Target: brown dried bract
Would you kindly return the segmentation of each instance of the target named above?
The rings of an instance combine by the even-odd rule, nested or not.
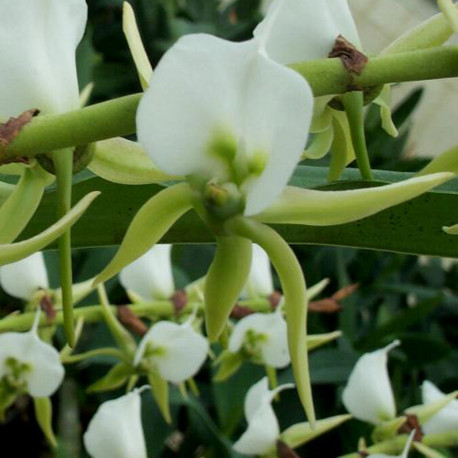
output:
[[[254,313],[255,313],[251,308],[237,304],[236,304],[233,309],[230,316],[235,319],[241,319]]]
[[[276,309],[279,304],[282,297],[282,294],[278,291],[274,291],[269,297],[268,299],[270,302],[273,309]]]
[[[170,299],[173,305],[175,311],[175,315],[178,316],[180,313],[186,306],[188,302],[187,293],[183,290],[177,290]]]
[[[40,300],[40,306],[41,308],[44,312],[48,323],[52,323],[54,321],[56,314],[56,312],[54,308],[54,304],[52,299],[48,294],[44,294]]]
[[[117,309],[117,314],[118,318],[123,325],[132,332],[137,335],[142,337],[147,333],[148,329],[144,322],[127,306],[119,306]]]
[[[309,307],[309,312],[320,313],[327,313],[329,314],[338,312],[342,310],[342,306],[340,302],[351,295],[354,291],[358,289],[359,284],[354,284],[345,287],[339,290],[329,298],[326,298],[318,301],[314,301],[310,302]]]
[[[37,116],[39,113],[39,109],[31,109],[26,111],[17,118],[11,117],[6,123],[0,124],[0,153],[4,153],[6,148],[19,134],[22,129],[26,125],[31,121],[33,117]]]
[[[277,456],[280,458],[300,458],[300,456],[291,448],[285,443],[280,440],[277,440],[276,446],[277,450]]]
[[[341,35],[339,35],[336,40],[333,48],[329,56],[331,58],[340,58],[346,70],[359,76],[363,71],[368,61],[368,57],[360,51],[352,44],[348,41]]]
[[[421,442],[423,438],[423,433],[422,428],[416,415],[406,414],[407,421],[398,429],[398,433],[403,434],[410,434],[415,429],[414,441]]]

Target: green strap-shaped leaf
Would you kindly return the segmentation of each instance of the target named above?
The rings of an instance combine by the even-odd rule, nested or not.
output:
[[[304,189],[296,187],[287,187],[279,199],[270,207],[254,217],[258,220],[267,223],[300,224],[306,225],[325,226],[337,225],[359,220],[401,203],[412,199],[453,178],[455,174],[449,173],[439,173],[415,178],[398,183],[366,189],[343,191],[317,191]]]
[[[36,419],[39,426],[49,443],[53,448],[57,447],[57,441],[52,428],[52,404],[50,398],[46,397],[41,398],[33,398],[34,403],[35,413]]]
[[[92,202],[101,193],[97,192],[91,192],[77,203],[70,212],[43,232],[29,239],[16,243],[0,245],[0,266],[14,262],[24,258],[37,251],[41,250],[59,237],[81,217]]]
[[[22,177],[7,200],[0,206],[0,244],[5,244],[13,242],[23,230],[34,214],[40,203],[45,188],[49,182],[47,178],[47,174],[43,171],[34,167],[24,167]]]
[[[192,208],[192,192],[188,184],[182,183],[165,189],[153,197],[141,208],[132,221],[129,227],[122,243],[118,251],[113,259],[109,264],[95,279],[95,284],[108,280],[145,253],[155,244],[159,241],[172,225],[185,213]]]
[[[169,403],[169,386],[167,381],[162,378],[155,372],[151,372],[148,376],[149,382],[153,396],[162,414],[165,421],[169,424],[172,422]]]
[[[339,426],[352,418],[351,415],[341,415],[333,417],[316,421],[316,426],[313,430],[310,424],[306,422],[295,424],[285,430],[281,435],[281,440],[287,444],[291,448],[297,448],[303,445],[333,429]]]
[[[127,40],[138,74],[142,88],[146,90],[153,75],[153,70],[148,58],[148,56],[144,48],[140,34],[137,25],[134,12],[131,6],[128,2],[124,2],[123,7],[123,31]]]
[[[237,217],[226,224],[227,228],[240,237],[248,238],[262,247],[266,252],[279,276],[285,300],[285,310],[288,334],[288,344],[291,361],[296,383],[298,394],[313,429],[315,425],[315,414],[312,395],[308,360],[307,339],[307,316],[308,304],[305,281],[300,265],[291,248],[272,228],[245,218]]]
[[[217,248],[216,253],[206,278],[204,293],[206,324],[207,335],[211,341],[216,341],[221,334],[225,327],[230,314],[239,297],[241,292],[247,281],[251,266],[252,246],[251,241],[246,238],[230,236],[217,237]]]
[[[95,152],[92,160],[88,167],[92,172],[104,179],[115,183],[131,185],[136,185],[165,182],[175,180],[180,178],[168,175],[157,169],[152,161],[138,143],[121,138],[115,138],[102,141],[96,143]]]

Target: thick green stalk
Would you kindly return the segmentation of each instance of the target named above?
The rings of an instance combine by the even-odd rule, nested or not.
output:
[[[364,88],[390,83],[458,77],[458,46],[447,46],[393,54],[371,58],[360,76],[351,75],[343,66],[339,59],[325,59],[302,62],[290,66],[306,78],[311,86],[315,96],[342,94],[355,87]],[[7,148],[3,158],[29,156],[77,145],[82,145],[114,137],[127,135],[135,133],[135,113],[142,94],[136,94],[84,108],[80,110],[58,115],[39,116],[33,119]]]
[[[60,238],[58,242],[59,252],[60,283],[62,291],[62,304],[64,320],[64,329],[66,338],[69,346],[72,347],[75,345],[75,336],[73,310],[73,292],[72,256],[71,231],[69,228]],[[55,167],[57,191],[57,218],[63,217],[70,211],[71,207],[73,164],[73,152],[70,148],[64,151],[56,151],[52,153],[52,159]]]
[[[373,177],[367,147],[365,134],[364,117],[363,111],[364,103],[364,99],[363,92],[355,91],[346,93],[342,96],[343,104],[345,108],[348,119],[354,151],[356,156],[357,164],[363,179],[372,181]]]
[[[176,316],[176,310],[172,301],[163,301],[139,303],[129,306],[130,310],[139,316],[161,318],[171,318]],[[0,333],[12,331],[19,332],[25,332],[31,329],[35,316],[35,312],[29,312],[21,314],[12,314],[0,320]],[[74,309],[74,315],[76,319],[84,318],[84,323],[94,323],[104,321],[104,314],[101,305],[92,305]],[[272,310],[272,306],[269,300],[258,299],[258,300],[239,301],[239,305],[253,310],[253,311],[266,313]],[[43,313],[40,317],[39,326],[44,327],[52,325],[63,325],[63,312],[59,310],[51,324]],[[204,308],[203,302],[190,302],[179,312],[185,315],[193,312],[196,308],[202,312]],[[111,313],[116,314],[117,306],[110,306]]]
[[[265,250],[280,278],[285,300],[285,311],[288,330],[288,345],[298,393],[312,428],[314,428],[316,420],[313,402],[309,369],[307,345],[307,297],[305,280],[299,263],[294,253],[289,246],[277,232],[266,225],[241,217],[237,217],[226,224],[226,228],[234,234],[251,240],[259,245]]]

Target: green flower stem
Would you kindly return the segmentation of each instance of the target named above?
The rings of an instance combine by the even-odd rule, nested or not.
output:
[[[111,309],[109,303],[107,294],[103,283],[97,286],[98,297],[101,303],[101,308],[104,320],[117,344],[124,351],[126,355],[133,356],[136,350],[136,345],[135,341],[129,332],[122,325],[118,320],[115,313]]]
[[[305,280],[299,263],[291,248],[276,231],[265,225],[242,217],[237,217],[226,223],[226,228],[236,235],[250,239],[259,245],[265,250],[280,278],[285,300],[285,309],[288,332],[288,345],[299,397],[303,405],[310,424],[314,428],[316,421],[312,395],[308,360],[307,343],[307,298]]]
[[[370,454],[382,454],[397,455],[402,453],[408,439],[408,435],[402,434],[404,435],[399,435],[391,439],[381,442],[370,447],[368,447],[366,451]],[[357,453],[353,453],[345,455],[338,457],[340,458],[361,458],[361,454]]]
[[[298,63],[290,66],[307,79],[313,90],[315,96],[346,93],[351,87],[366,88],[382,84],[458,77],[458,46],[447,46],[393,54],[371,58],[360,77],[351,75],[344,68],[339,59],[323,59]],[[76,145],[82,145],[106,139],[135,133],[135,114],[142,94],[135,94],[84,108],[80,110],[57,115],[38,116],[24,128],[20,135],[8,146],[2,158],[6,159],[21,156],[33,156],[40,153],[61,149]]]
[[[102,356],[110,356],[130,364],[132,362],[126,356],[123,352],[118,349],[114,348],[101,348],[89,351],[75,355],[69,355],[62,358],[61,359],[64,364],[71,364],[80,362],[90,358]]]
[[[152,302],[138,303],[129,306],[130,310],[140,317],[171,318],[176,316],[176,312],[172,302],[164,300]],[[31,329],[35,316],[35,312],[30,312],[19,314],[13,314],[0,320],[0,332],[25,332]],[[75,308],[74,313],[76,319],[84,318],[84,324],[104,321],[104,314],[101,305],[92,305],[90,306]],[[251,309],[257,312],[268,312],[272,310],[272,306],[269,300],[257,300],[239,301],[240,305]],[[63,324],[63,315],[62,311],[58,311],[54,320],[50,324],[44,314],[40,315],[39,327],[45,327]],[[179,312],[183,315],[192,313],[194,309],[201,311],[205,310],[203,302],[190,302]],[[109,306],[110,312],[116,314],[117,306]]]
[[[365,133],[363,108],[364,106],[364,99],[363,92],[357,91],[349,92],[342,96],[343,104],[347,114],[353,146],[355,153],[358,167],[363,179],[371,181],[373,180],[373,175],[371,169],[367,147]]]
[[[64,320],[64,329],[66,338],[69,346],[74,348],[75,342],[75,336],[73,310],[73,296],[72,292],[73,286],[72,261],[71,231],[69,228],[60,238],[58,242],[59,250],[59,269],[60,281],[62,292],[62,304]],[[56,176],[57,194],[57,217],[60,218],[65,216],[71,209],[71,205],[73,166],[73,151],[70,149],[62,151],[56,151],[52,153],[52,158],[54,165]]]

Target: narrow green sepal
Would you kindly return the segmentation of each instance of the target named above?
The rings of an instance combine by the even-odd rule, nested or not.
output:
[[[52,404],[50,398],[46,397],[41,398],[33,398],[36,419],[39,426],[49,443],[53,448],[57,448],[57,441],[53,431],[52,424]]]
[[[416,174],[416,176],[423,176],[428,174],[444,172],[450,172],[458,175],[458,146],[456,146],[446,151],[435,158],[425,167],[421,171]]]
[[[339,426],[352,418],[351,415],[341,415],[333,417],[316,421],[316,426],[313,430],[308,422],[298,423],[288,428],[281,434],[280,439],[290,447],[294,449],[299,447],[335,428]]]
[[[442,448],[443,447],[447,448],[452,447],[458,447],[458,430],[452,430],[454,431],[443,432],[445,433],[429,434],[424,436],[422,443],[430,447],[438,447]]]
[[[171,424],[172,421],[171,416],[169,402],[169,387],[168,382],[161,377],[157,373],[153,372],[148,374],[148,378],[153,396],[161,412],[166,423]]]
[[[449,227],[445,226],[442,228],[444,232],[445,232],[450,235],[458,235],[458,224],[454,225]]]
[[[448,21],[450,26],[455,33],[458,33],[458,11],[453,1],[451,0],[438,0],[437,2],[439,7]]]
[[[129,377],[133,375],[134,371],[132,366],[121,362],[112,367],[106,375],[88,387],[87,392],[92,393],[108,391],[113,390],[119,388],[128,382]]]
[[[192,208],[192,192],[188,184],[181,183],[165,189],[154,196],[142,206],[132,221],[127,231],[123,241],[118,251],[113,259],[105,269],[98,275],[94,281],[95,285],[108,280],[145,253],[155,244],[159,241],[172,225],[185,213]]]
[[[123,2],[123,19],[122,24],[124,33],[137,70],[140,82],[143,90],[146,90],[153,75],[153,70],[150,63],[139,32],[134,12],[131,6],[128,2]]]
[[[397,435],[400,427],[406,422],[407,418],[405,417],[399,417],[392,420],[384,422],[380,424],[375,427],[372,433],[372,439],[375,443],[384,441]]]
[[[15,190],[16,186],[11,184],[0,181],[0,208],[8,199]]]
[[[139,185],[157,183],[169,181],[180,180],[182,177],[172,176],[158,170],[150,158],[138,143],[127,140],[123,138],[115,138],[102,141],[96,143],[94,155],[88,167],[95,174],[108,181],[120,184],[133,185]]]
[[[251,240],[245,238],[233,236],[223,236],[217,238],[217,247],[215,256],[207,275],[205,284],[204,293],[205,314],[207,335],[211,341],[216,341],[224,329],[231,312],[239,297],[241,292],[247,281],[251,266],[252,248]]]
[[[219,366],[216,373],[213,378],[213,382],[224,382],[237,372],[240,368],[244,360],[243,356],[239,353],[234,353],[227,351],[223,351],[214,364]]]
[[[340,178],[347,165],[355,159],[355,153],[352,142],[348,120],[346,113],[333,110],[332,124],[333,134],[333,141],[331,147],[331,159],[327,179],[329,182],[336,181]]]
[[[332,146],[334,138],[334,130],[331,125],[329,128],[321,132],[316,133],[308,148],[303,152],[302,158],[315,160],[322,159],[330,150]]]
[[[93,201],[100,193],[98,192],[90,192],[75,205],[71,211],[43,232],[29,239],[16,243],[0,245],[0,266],[20,260],[42,249],[54,241],[59,237],[81,217]]]
[[[431,448],[424,444],[419,442],[413,442],[413,447],[424,456],[427,458],[444,458],[444,455]]]
[[[379,95],[373,102],[380,107],[380,112],[382,128],[391,136],[396,138],[400,135],[393,121],[392,116],[390,104],[391,88],[388,84],[383,87],[382,91]]]
[[[343,333],[340,331],[333,332],[324,334],[312,335],[307,336],[307,348],[309,352],[324,345],[333,341],[341,337]]]
[[[257,220],[265,223],[282,224],[300,224],[316,226],[329,226],[348,223],[359,220],[401,203],[412,199],[454,178],[454,174],[444,172],[413,178],[397,183],[376,187],[345,191],[317,191],[288,186],[284,190],[281,196],[275,201],[273,205],[254,217]]]
[[[0,244],[5,244],[13,242],[21,233],[34,214],[38,207],[42,198],[46,186],[50,183],[49,176],[38,164],[33,167],[24,167],[22,176],[12,192],[0,208]]]
[[[424,424],[437,414],[441,410],[445,407],[451,402],[458,396],[458,390],[436,401],[426,404],[419,405],[408,408],[405,412],[407,414],[414,415],[419,419],[420,424]]]
[[[303,406],[312,429],[314,429],[316,420],[312,394],[308,359],[307,340],[307,316],[308,304],[305,281],[300,265],[292,250],[279,234],[269,227],[252,220],[239,217],[228,222],[226,227],[235,234],[250,239],[262,247],[266,252],[279,276],[285,300],[284,310],[286,315],[288,338],[288,344],[294,376],[299,397]]]

